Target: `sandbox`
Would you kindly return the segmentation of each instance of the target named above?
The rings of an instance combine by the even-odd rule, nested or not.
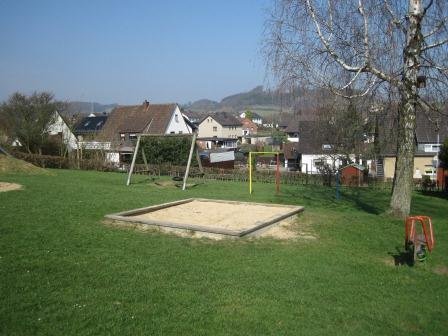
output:
[[[236,237],[241,237],[255,233],[260,230],[269,226],[275,225],[281,221],[294,216],[305,209],[300,206],[229,201],[193,198],[183,200],[107,215],[104,217],[117,223],[123,223],[123,226],[130,226],[127,224],[135,224],[165,228],[214,234]]]

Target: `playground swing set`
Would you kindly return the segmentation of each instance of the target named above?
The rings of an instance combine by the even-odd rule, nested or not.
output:
[[[186,190],[187,185],[187,181],[189,174],[194,151],[196,153],[196,157],[198,164],[200,172],[203,173],[203,168],[199,156],[198,148],[196,144],[197,134],[195,131],[193,134],[142,134],[138,135],[136,145],[134,151],[130,169],[129,170],[127,179],[126,184],[128,187],[131,183],[131,179],[135,169],[136,160],[140,149],[141,150],[142,159],[146,167],[146,171],[150,171],[147,158],[143,147],[140,148],[142,138],[181,138],[186,138],[191,137],[191,143],[187,163],[185,172],[182,181],[182,190]]]

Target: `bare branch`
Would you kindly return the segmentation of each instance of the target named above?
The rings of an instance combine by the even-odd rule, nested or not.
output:
[[[422,46],[421,51],[423,51],[437,47],[438,47],[447,43],[448,43],[448,37],[447,39],[440,41],[434,43],[423,47]]]
[[[337,53],[332,49],[329,43],[323,34],[315,13],[315,10],[310,1],[311,0],[306,0],[307,6],[314,24],[316,28],[318,35],[326,50],[333,58],[337,63],[341,65],[344,69],[348,71],[355,72],[359,71],[363,66],[355,66],[349,65],[341,59]]]
[[[432,6],[433,2],[433,0],[430,0],[430,1],[426,7],[425,7],[423,11],[423,15],[424,17],[428,9]]]
[[[368,33],[368,25],[367,16],[366,16],[362,2],[362,0],[359,0],[359,4],[358,9],[360,13],[363,18],[364,24],[364,47],[366,62],[366,64],[369,64],[370,62],[369,40]]]
[[[432,30],[422,37],[426,38],[425,39],[433,35],[439,31],[443,26],[444,28],[445,23],[448,22],[448,17],[445,17],[444,19],[439,22],[438,23]]]
[[[392,23],[402,30],[402,32],[406,34],[406,29],[404,26],[393,11],[388,1],[389,0],[384,0],[385,7],[388,12],[392,18]]]

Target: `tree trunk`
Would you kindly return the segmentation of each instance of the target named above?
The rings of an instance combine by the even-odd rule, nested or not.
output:
[[[415,145],[416,108],[418,93],[417,80],[422,42],[421,28],[422,12],[420,0],[409,0],[409,25],[407,33],[406,45],[403,52],[404,62],[404,66],[402,80],[403,85],[400,89],[401,99],[401,103],[399,111],[399,121],[397,137],[397,151],[393,189],[390,206],[393,214],[403,218],[409,215],[410,211],[413,187],[413,177]]]

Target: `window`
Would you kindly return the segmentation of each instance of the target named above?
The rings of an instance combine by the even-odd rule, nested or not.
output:
[[[135,140],[137,137],[137,135],[135,134],[129,134],[129,139],[131,140]]]
[[[329,144],[323,144],[322,147],[322,149],[327,150],[333,149],[332,148],[333,146]]]
[[[217,127],[215,125],[213,128],[213,132],[217,132]]]
[[[182,134],[183,134],[183,131],[180,131],[177,133]]]
[[[178,123],[179,121],[178,114],[175,114],[175,122]]]
[[[125,135],[126,134],[122,133],[120,135],[121,140],[125,140]]]
[[[315,159],[314,162],[314,166],[316,167],[320,167],[324,165],[325,164],[325,160],[323,159]]]
[[[438,152],[440,148],[440,145],[438,144],[425,144],[424,147],[424,152]]]
[[[425,175],[428,175],[432,176],[436,174],[436,169],[431,165],[425,165]]]

